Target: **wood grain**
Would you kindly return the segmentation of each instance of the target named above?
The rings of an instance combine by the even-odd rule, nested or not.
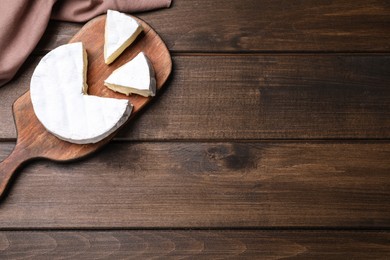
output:
[[[51,259],[62,259],[66,258],[89,259],[108,258],[112,259],[137,258],[162,258],[166,259],[199,258],[209,259],[214,258],[224,259],[229,258],[252,259],[320,258],[341,259],[385,259],[390,257],[390,234],[386,232],[367,232],[333,231],[329,232],[315,231],[250,231],[246,230],[226,231],[178,231],[77,231],[73,232],[59,231],[28,231],[16,232],[12,231],[0,232],[0,255],[2,259],[28,258]]]
[[[8,198],[0,203],[0,230],[14,229],[0,232],[0,259],[31,258],[37,259],[70,258],[166,258],[321,259],[389,259],[390,192],[390,111],[390,3],[382,0],[321,1],[196,0],[192,1],[174,0],[171,9],[138,14],[157,31],[174,54],[175,71],[162,99],[158,99],[121,132],[117,140],[95,156],[70,164],[59,164],[43,161],[28,164],[22,169]],[[0,162],[13,150],[16,135],[11,112],[12,103],[27,90],[32,71],[40,57],[31,56],[15,80],[0,89]],[[84,24],[52,22],[34,53],[41,55],[70,40]],[[62,231],[26,231],[26,229],[41,229],[66,229]],[[345,141],[349,139],[385,139],[381,141]],[[107,231],[82,231],[74,228],[103,229]],[[283,139],[287,141],[257,141],[260,139]],[[180,228],[207,228],[203,230],[180,230]],[[331,141],[313,141],[313,139],[335,139]],[[285,139],[303,139],[299,141],[289,141]]]
[[[317,1],[303,0],[296,2],[280,0],[273,1],[245,0],[238,1],[234,0],[196,0],[192,1],[175,0],[170,9],[164,9],[157,12],[152,12],[137,14],[151,25],[162,37],[171,51],[180,52],[390,52],[390,2],[381,0],[361,0]],[[68,41],[81,26],[76,24],[52,23],[38,48],[39,51],[47,51]]]
[[[208,55],[204,56],[174,56],[175,71],[162,97],[158,99],[120,133],[120,140],[165,140],[170,139],[183,140],[270,139],[294,139],[381,138],[386,139],[390,137],[390,64],[390,56],[360,55],[247,55],[217,56]],[[29,85],[29,79],[36,61],[32,60],[22,77],[0,89],[0,138],[10,140],[16,137],[10,106],[19,93]]]
[[[130,228],[183,227],[187,228],[208,227],[307,227],[390,228],[390,142],[330,142],[247,142],[241,143],[143,142],[137,143],[113,142],[95,156],[77,163],[59,164],[48,162],[35,162],[26,166],[17,179],[5,203],[0,203],[0,228]],[[0,143],[0,160],[6,156],[13,144]]]

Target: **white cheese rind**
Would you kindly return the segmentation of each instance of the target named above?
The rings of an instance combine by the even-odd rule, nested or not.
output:
[[[107,13],[105,28],[105,34],[104,55],[105,63],[108,64],[112,63],[137,37],[143,29],[141,25],[137,21],[131,17],[118,11],[108,10]]]
[[[153,66],[149,60],[143,52],[140,52],[135,58],[120,67],[114,71],[112,73],[105,81],[104,84],[109,88],[115,91],[128,95],[133,93],[141,95],[146,97],[149,96],[155,96],[156,90],[156,84],[155,75],[154,71]]]
[[[32,76],[30,88],[31,99],[34,111],[38,119],[48,131],[63,140],[78,144],[95,143],[100,141],[118,129],[129,117],[133,106],[126,100],[99,97],[86,95],[88,87],[86,83],[87,57],[81,42],[61,46],[48,53],[38,64]]]

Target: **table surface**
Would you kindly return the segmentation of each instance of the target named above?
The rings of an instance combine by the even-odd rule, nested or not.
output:
[[[377,0],[331,1],[195,0],[191,1],[175,0],[170,9],[137,14],[154,28],[166,42],[173,58],[173,71],[164,91],[109,144],[103,150],[81,161],[62,164],[48,161],[33,161],[20,170],[5,200],[0,202],[0,258],[32,257],[41,258],[102,258],[119,259],[128,257],[197,258],[262,258],[266,259],[293,258],[390,258],[390,2]],[[14,80],[0,89],[0,161],[6,158],[16,144],[16,134],[11,109],[12,103],[28,89],[32,72],[42,56],[55,47],[67,42],[84,24],[52,21],[42,40]]]

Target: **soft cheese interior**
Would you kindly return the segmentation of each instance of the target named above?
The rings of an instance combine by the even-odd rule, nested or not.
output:
[[[156,90],[156,83],[154,70],[152,64],[143,52],[140,52],[135,58],[120,67],[114,71],[112,73],[105,81],[104,84],[109,88],[115,91],[128,95],[133,93],[141,95],[146,97],[149,96],[155,96]]]
[[[100,141],[118,129],[121,125],[127,121],[131,113],[132,105],[126,100],[99,97],[87,95],[88,87],[86,80],[87,62],[87,54],[81,42],[79,42],[63,45],[57,48],[48,53],[40,62],[36,68],[32,76],[30,88],[31,98],[35,114],[39,120],[47,130],[59,138],[70,142],[79,144],[94,143]]]
[[[137,21],[131,17],[118,11],[108,10],[107,13],[105,28],[105,34],[104,55],[105,63],[108,64],[112,63],[136,38],[143,29],[141,25]]]

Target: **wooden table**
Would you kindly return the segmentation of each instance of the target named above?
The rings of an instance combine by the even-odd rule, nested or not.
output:
[[[221,257],[277,259],[289,258],[390,259],[390,1],[361,0],[343,1],[175,0],[170,9],[138,14],[162,36],[172,54],[174,70],[165,90],[110,144],[93,156],[78,162],[62,164],[46,161],[31,162],[21,170],[6,199],[0,202],[0,258],[34,257],[38,259],[70,258],[97,258],[120,259],[133,256],[137,259],[156,257],[169,258],[191,257],[205,259]],[[15,145],[16,135],[11,110],[12,103],[28,89],[32,72],[42,56],[55,47],[65,43],[81,28],[82,24],[51,22],[44,38],[13,81],[0,89],[0,161],[7,157]]]

